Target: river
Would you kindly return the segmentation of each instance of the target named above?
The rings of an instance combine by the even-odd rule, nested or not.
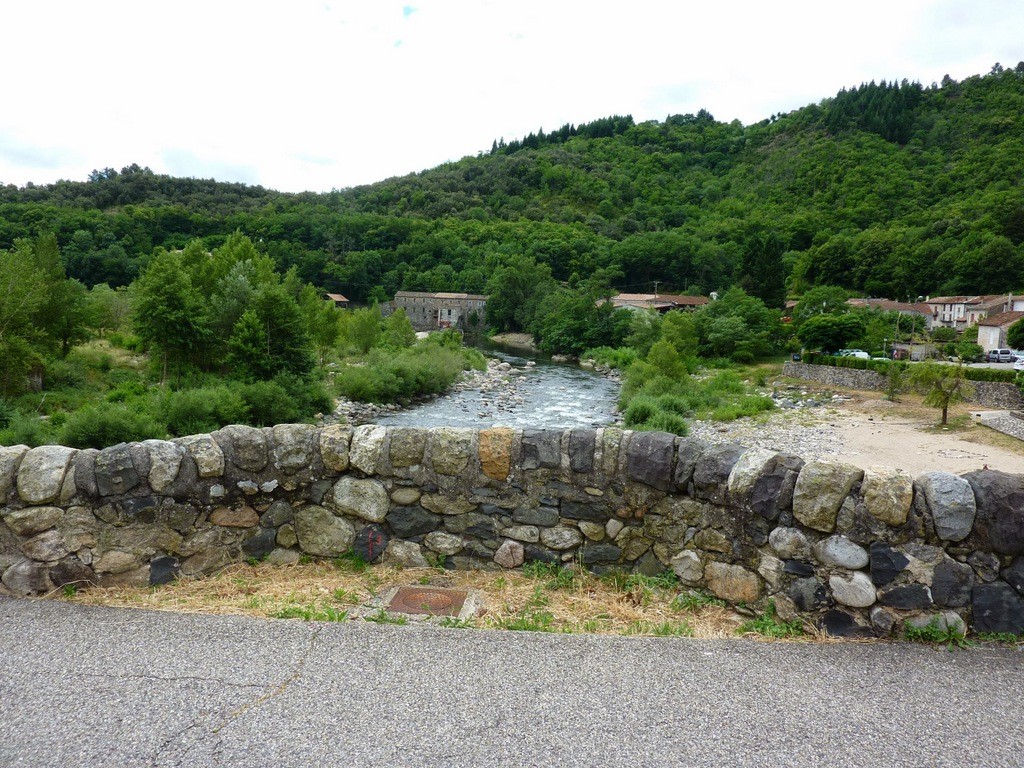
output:
[[[444,426],[478,428],[501,426],[521,428],[553,428],[598,427],[612,424],[617,418],[615,407],[620,388],[619,383],[599,374],[571,365],[555,363],[544,357],[521,351],[514,353],[491,345],[481,349],[487,355],[509,365],[508,370],[501,372],[510,382],[493,388],[466,389],[402,411],[378,415],[374,422],[385,425],[428,427]]]

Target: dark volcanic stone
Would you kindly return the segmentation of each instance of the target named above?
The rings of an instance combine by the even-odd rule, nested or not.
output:
[[[406,539],[438,530],[441,520],[440,516],[430,512],[418,506],[396,507],[389,511],[385,518],[395,535],[400,538]]]
[[[801,577],[813,576],[815,572],[814,568],[810,564],[796,560],[785,560],[784,569],[784,573],[792,574]]]
[[[353,552],[367,563],[373,563],[379,561],[387,547],[390,539],[383,526],[376,524],[371,524],[362,528],[357,534],[353,544]]]
[[[975,580],[974,570],[968,565],[949,559],[945,559],[935,567],[931,588],[932,598],[936,606],[943,607],[964,607],[969,604]]]
[[[789,596],[797,607],[802,611],[812,611],[826,604],[827,592],[825,584],[815,578],[800,578],[794,580],[789,589]]]
[[[522,444],[521,469],[556,468],[560,465],[560,450],[561,432],[556,430],[530,430],[523,431]]]
[[[968,564],[973,568],[977,576],[982,580],[986,582],[990,582],[994,581],[999,577],[1000,563],[999,558],[990,552],[975,551],[970,554],[967,559]]]
[[[730,472],[744,451],[742,446],[735,444],[720,444],[709,447],[698,459],[693,473],[694,493],[697,498],[704,499],[715,502],[724,502],[727,497],[727,483]]]
[[[125,499],[120,504],[124,517],[136,521],[146,523],[151,523],[155,521],[157,512],[158,500],[152,496],[146,496],[137,498]]]
[[[179,571],[179,563],[176,557],[164,556],[153,560],[150,564],[150,572],[149,583],[154,586],[169,583],[173,581],[177,578]]]
[[[601,522],[606,521],[611,515],[609,511],[605,505],[600,503],[586,504],[575,502],[563,501],[561,507],[561,516],[569,519],[594,521]]]
[[[288,502],[281,500],[277,500],[270,505],[260,518],[260,525],[266,528],[276,528],[283,524],[291,522],[294,518],[294,511],[292,507]]]
[[[1024,595],[1024,557],[1016,557],[1010,567],[1003,570],[1001,574],[1002,578],[1020,593]]]
[[[708,448],[708,444],[695,438],[684,438],[679,441],[677,453],[677,457],[673,479],[677,488],[685,490],[692,479],[696,465],[701,455]]]
[[[767,465],[764,473],[755,481],[751,494],[750,507],[755,513],[768,520],[776,520],[782,511],[791,509],[796,479],[805,462],[799,457],[788,455],[778,455],[771,459]]]
[[[524,555],[526,560],[531,561],[538,561],[548,563],[560,563],[560,556],[556,553],[544,547],[537,544],[528,544],[524,546]]]
[[[672,488],[672,474],[675,449],[675,436],[667,433],[657,432],[641,432],[632,435],[627,448],[627,473],[630,478],[660,490],[668,491]]]
[[[879,592],[878,600],[881,604],[901,610],[920,610],[930,607],[933,603],[929,589],[922,584],[910,584],[895,587]]]
[[[1008,584],[1001,582],[996,582],[989,584],[980,584],[974,587],[972,601],[974,630],[978,632],[1009,633],[1019,635],[1024,633],[1024,599]]]
[[[548,506],[541,506],[536,508],[521,508],[513,511],[512,517],[515,522],[520,524],[541,526],[548,527],[557,525],[559,521],[559,513],[558,509]]]
[[[600,543],[594,543],[585,545],[582,549],[581,555],[583,563],[588,565],[596,563],[616,562],[622,554],[621,548],[613,544],[602,542]]]
[[[139,482],[139,477],[133,462],[128,444],[120,444],[100,451],[95,460],[94,469],[97,488],[100,494],[106,496],[117,495],[125,493],[136,486]]]
[[[976,499],[977,511],[970,540],[974,543],[977,549],[1015,555],[1024,553],[1024,475],[1013,475],[992,470],[979,470],[967,473],[963,476],[970,484]]]
[[[909,563],[909,559],[898,551],[880,542],[875,542],[870,545],[870,571],[872,582],[877,586],[883,586],[891,582]]]
[[[653,551],[649,551],[636,561],[634,568],[635,572],[652,577],[660,575],[668,570],[666,566],[660,562]]]
[[[50,569],[49,576],[55,587],[61,587],[67,584],[74,584],[83,586],[96,583],[96,578],[92,570],[75,555],[69,555],[58,562]]]
[[[445,528],[451,533],[462,533],[484,539],[497,539],[499,535],[499,528],[497,520],[492,517],[473,512],[465,514],[447,517],[444,521]]]
[[[268,555],[276,548],[276,529],[260,528],[257,532],[242,542],[242,549],[247,557],[262,559]]]
[[[590,472],[593,467],[593,462],[596,440],[596,431],[591,429],[585,430],[571,430],[569,440],[569,457],[571,470],[575,472]]]
[[[864,637],[873,636],[873,632],[867,627],[859,625],[853,616],[843,611],[834,609],[826,612],[822,618],[820,626],[828,635],[836,637]]]

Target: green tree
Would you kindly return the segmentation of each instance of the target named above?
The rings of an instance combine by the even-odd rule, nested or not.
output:
[[[380,342],[384,346],[399,349],[411,347],[416,342],[416,333],[403,308],[398,308],[383,320],[383,331]]]
[[[661,324],[661,339],[668,342],[674,347],[682,359],[696,358],[699,340],[695,322],[691,313],[680,311],[669,311],[664,317]]]
[[[321,368],[325,366],[328,354],[335,348],[341,335],[341,311],[337,309],[332,301],[323,299],[318,291],[312,286],[308,284],[302,288],[299,298],[299,305],[305,320],[308,334],[315,350]]]
[[[376,303],[373,307],[354,310],[349,318],[346,329],[348,340],[360,354],[367,354],[371,348],[377,344],[382,332],[382,316]]]
[[[828,285],[821,285],[811,289],[802,295],[793,309],[792,316],[794,323],[797,327],[806,320],[812,317],[824,314],[844,314],[849,310],[849,306],[846,302],[848,295],[847,291],[841,287]]]
[[[0,361],[0,391],[7,395],[16,394],[26,387],[29,370],[40,361],[39,352],[44,339],[42,331],[33,322],[34,315],[47,299],[47,288],[48,282],[44,273],[37,265],[33,257],[31,243],[26,240],[19,240],[12,251],[0,251]]]
[[[945,426],[948,422],[948,410],[951,405],[963,401],[973,393],[973,386],[966,378],[963,366],[936,363],[932,361],[926,361],[912,365],[908,377],[909,385],[924,396],[923,404],[940,409],[942,413],[941,424]]]
[[[531,257],[513,256],[496,269],[487,283],[488,300],[485,308],[487,323],[494,328],[505,331],[525,331],[532,325],[537,307],[545,296],[555,289],[556,284],[551,276],[551,269],[548,265],[539,263]]]
[[[1007,332],[1007,344],[1014,349],[1024,349],[1024,318],[1011,325]]]
[[[797,337],[806,348],[817,349],[830,353],[846,347],[854,340],[863,337],[865,330],[865,325],[862,319],[855,314],[833,315],[824,314],[812,317],[806,320],[797,331]]]
[[[137,334],[150,346],[159,350],[162,360],[162,380],[166,380],[169,368],[173,367],[179,374],[183,365],[194,360],[209,335],[201,295],[195,290],[179,254],[164,251],[158,254],[136,282],[133,321]]]
[[[773,232],[759,232],[747,240],[742,259],[740,285],[747,293],[760,299],[770,308],[780,309],[785,305],[786,293],[785,286],[786,268],[782,258],[785,248],[783,241]]]
[[[270,341],[266,327],[254,309],[245,310],[236,322],[227,344],[228,353],[226,362],[232,372],[237,378],[250,382],[271,379],[276,371],[270,352]]]

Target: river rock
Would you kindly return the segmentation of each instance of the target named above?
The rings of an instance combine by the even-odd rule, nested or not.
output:
[[[508,539],[504,542],[495,553],[493,559],[496,563],[505,568],[510,569],[518,567],[522,565],[524,561],[524,549],[522,544],[516,541]]]
[[[961,541],[969,535],[973,527],[977,509],[973,490],[967,480],[947,472],[927,472],[918,477],[915,483],[919,495],[923,496],[926,505],[931,514],[936,533],[942,539],[948,541]]]
[[[448,516],[454,516],[466,514],[477,509],[478,505],[466,499],[458,497],[451,497],[438,494],[424,494],[420,500],[420,504],[427,509],[437,514]]]
[[[22,500],[29,504],[44,504],[56,500],[59,494],[69,465],[75,453],[75,449],[58,446],[43,446],[28,450],[22,457],[17,471],[17,485],[18,493]]]
[[[321,457],[326,468],[335,472],[343,472],[348,469],[349,461],[349,447],[353,429],[335,424],[325,427],[320,431],[319,440]]]
[[[580,555],[582,562],[586,565],[591,565],[599,563],[613,563],[619,560],[624,555],[624,551],[617,546],[607,542],[602,542],[598,543],[587,543],[582,549]]]
[[[540,506],[535,508],[519,508],[513,511],[512,517],[514,521],[521,524],[548,527],[557,525],[559,521],[559,510],[553,507],[544,506]]]
[[[286,523],[291,522],[294,518],[294,511],[291,505],[287,501],[281,500],[277,500],[271,504],[260,518],[260,523],[263,527],[270,528],[276,528]]]
[[[287,523],[282,525],[277,529],[277,533],[275,541],[278,546],[286,549],[294,547],[298,544],[298,539],[295,528],[294,523]]]
[[[529,543],[537,543],[539,540],[539,530],[536,526],[528,525],[522,525],[504,528],[500,531],[501,535],[519,541]]]
[[[773,451],[761,448],[751,448],[742,453],[731,470],[728,479],[728,487],[730,496],[734,499],[745,499],[752,494],[756,482],[768,469],[775,459],[777,454]]]
[[[913,481],[909,474],[899,469],[873,467],[865,470],[861,487],[864,504],[868,512],[877,519],[891,526],[900,526],[906,523],[913,500]]]
[[[660,490],[667,491],[673,487],[673,463],[675,455],[675,435],[661,432],[640,432],[632,434],[627,447],[627,458],[626,467],[629,478]]]
[[[1001,554],[1016,555],[1024,553],[1024,475],[1013,475],[992,470],[979,470],[963,475],[971,486],[977,505],[977,512],[974,523],[974,535],[971,540],[979,544],[978,548]]]
[[[388,544],[384,556],[384,562],[402,567],[417,568],[429,567],[423,555],[420,545],[414,542],[401,541],[393,538]]]
[[[454,533],[466,534],[486,540],[496,540],[499,536],[499,526],[497,520],[490,516],[475,512],[471,512],[463,515],[444,517],[444,526],[449,532]]]
[[[21,547],[22,554],[33,560],[47,562],[53,562],[59,560],[70,553],[62,536],[58,530],[52,529],[35,536],[24,542]]]
[[[48,569],[40,564],[27,560],[20,560],[7,568],[0,579],[5,587],[15,596],[22,597],[49,592],[54,587],[48,576]]]
[[[870,546],[870,573],[872,581],[877,587],[885,586],[891,582],[910,564],[910,560],[902,553],[880,542],[873,542]]]
[[[769,535],[769,544],[779,557],[785,560],[792,559],[808,559],[811,554],[811,547],[805,535],[798,528],[776,527]]]
[[[319,438],[316,428],[311,425],[303,424],[278,424],[271,429],[272,444],[271,457],[274,467],[287,474],[293,474],[312,465],[315,459]]]
[[[344,513],[356,516],[371,522],[382,522],[387,514],[390,506],[388,495],[382,483],[378,480],[343,477],[334,486],[328,500],[328,506]]]
[[[355,538],[355,530],[351,523],[335,515],[329,510],[316,505],[307,505],[296,511],[294,524],[299,544],[302,550],[311,555],[326,557],[336,557],[349,552]]]
[[[494,480],[505,481],[509,476],[511,469],[511,461],[514,430],[506,428],[483,429],[479,434],[478,454],[480,459],[483,473]]]
[[[219,444],[208,435],[195,435],[186,437],[177,438],[174,442],[183,446],[196,463],[198,474],[200,478],[217,477],[224,475],[225,465],[224,453]]]
[[[800,472],[794,489],[793,508],[794,517],[808,527],[828,533],[834,531],[839,510],[854,484],[863,477],[863,470],[853,466],[831,461],[817,460],[806,463]]]
[[[246,528],[253,527],[259,524],[259,515],[251,506],[242,506],[237,508],[228,508],[224,507],[216,509],[210,516],[210,523],[217,526],[225,527]]]
[[[766,552],[761,552],[757,568],[757,572],[772,589],[776,590],[780,588],[783,582],[784,574],[784,564],[782,560]]]
[[[694,586],[701,583],[704,575],[704,567],[698,554],[691,550],[683,550],[677,554],[671,559],[670,566],[673,571],[683,583],[689,586]]]
[[[393,490],[390,495],[391,501],[400,506],[407,506],[415,504],[420,500],[422,493],[419,488],[409,487],[400,487]]]
[[[10,529],[21,536],[30,536],[49,529],[57,525],[64,516],[64,511],[60,508],[48,506],[28,507],[20,509],[5,509],[3,516],[3,520]]]
[[[424,544],[427,548],[436,553],[447,556],[456,555],[463,549],[464,543],[461,537],[441,531],[434,531],[426,535],[424,539]]]
[[[276,543],[276,530],[261,528],[242,541],[242,550],[244,555],[248,558],[254,558],[258,560],[262,560],[274,550]],[[151,565],[151,583],[152,581],[152,563]]]
[[[579,528],[586,538],[593,541],[600,541],[604,539],[606,535],[605,526],[596,522],[584,520],[579,522]]]
[[[1006,633],[1018,635],[1024,634],[1024,599],[1008,584],[1001,582],[996,582],[989,584],[980,584],[974,587],[972,599],[973,623],[975,632]]]
[[[855,608],[865,608],[871,606],[876,600],[876,590],[869,577],[861,571],[847,574],[833,574],[829,579],[829,586],[836,602],[842,605]]]
[[[0,504],[5,503],[8,496],[15,486],[17,471],[21,461],[29,449],[25,444],[7,447],[0,446]]]
[[[853,570],[857,570],[869,565],[869,556],[867,551],[844,536],[834,535],[823,540],[814,545],[813,552],[818,561],[827,565]]]
[[[413,467],[422,463],[429,432],[425,429],[415,428],[393,427],[389,429],[390,435],[390,459],[393,467]]]
[[[383,451],[384,441],[387,435],[387,431],[385,427],[377,425],[360,425],[353,430],[349,452],[349,464],[368,475],[376,473]]]
[[[223,439],[230,447],[232,463],[239,469],[249,472],[259,472],[267,466],[269,459],[267,442],[262,430],[257,428],[241,425],[230,425],[211,434],[212,438],[220,443]]]
[[[583,542],[583,537],[577,529],[564,526],[557,526],[550,528],[545,528],[540,531],[540,540],[545,546],[555,550],[567,550],[578,546]]]
[[[760,578],[754,573],[740,566],[716,562],[709,562],[705,568],[704,576],[709,590],[719,598],[732,602],[743,602],[750,603],[754,602],[760,597],[761,585]]]
[[[473,441],[473,431],[468,429],[438,428],[431,431],[431,440],[430,454],[432,466],[435,472],[442,475],[453,476],[461,474],[467,468],[472,451]]]

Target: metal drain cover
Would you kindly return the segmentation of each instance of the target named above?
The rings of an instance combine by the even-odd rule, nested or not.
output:
[[[394,595],[388,603],[385,610],[391,612],[437,616],[458,616],[467,598],[467,591],[431,587],[403,586],[398,588]]]

